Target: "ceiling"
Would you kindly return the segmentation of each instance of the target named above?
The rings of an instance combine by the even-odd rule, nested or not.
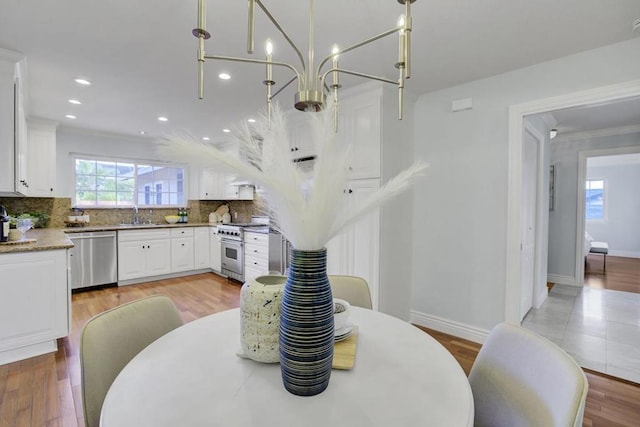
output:
[[[605,129],[610,129],[625,128],[631,126],[637,127],[640,132],[640,97],[630,97],[618,101],[557,110],[550,112],[556,123],[555,128],[557,129],[559,137],[564,137],[574,133],[588,132]]]
[[[55,120],[62,125],[137,136],[142,129],[150,138],[177,131],[187,131],[197,137],[209,136],[213,141],[225,139],[221,131],[242,119],[255,115],[265,105],[264,66],[213,61],[206,62],[205,100],[198,100],[196,86],[196,40],[190,33],[196,22],[197,0],[112,0],[106,1],[72,0],[43,1],[29,0],[3,0],[0,9],[0,47],[23,52],[28,60],[29,115]],[[640,16],[640,2],[636,0],[455,0],[418,0],[413,5],[413,76],[406,84],[407,91],[420,94],[636,37],[631,23]],[[404,9],[396,0],[324,0],[316,2],[316,58],[328,54],[333,43],[345,46],[392,28]],[[213,36],[204,46],[208,54],[246,56],[246,1],[208,1],[207,27]],[[392,36],[339,58],[341,67],[396,79],[397,37]],[[262,0],[306,55],[308,40],[308,1]],[[282,37],[269,25],[264,15],[256,8],[256,58],[263,59],[262,42],[269,37],[275,42],[274,60],[298,64]],[[273,79],[282,86],[292,75],[285,69],[275,69]],[[276,98],[286,107],[292,106],[293,92],[290,87]],[[92,87],[80,87],[72,81],[79,75],[93,81]],[[362,80],[344,77],[343,87],[353,86]],[[217,74],[224,71],[232,75],[231,81],[218,80]],[[83,105],[69,105],[69,98],[79,99]],[[170,120],[162,124],[155,119],[162,114]],[[78,116],[74,121],[65,118],[66,113]]]

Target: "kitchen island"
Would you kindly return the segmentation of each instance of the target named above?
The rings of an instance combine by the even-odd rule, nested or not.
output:
[[[57,351],[57,339],[68,335],[70,330],[71,307],[68,274],[68,251],[73,245],[64,232],[60,229],[36,229],[27,232],[27,239],[36,240],[29,243],[12,242],[0,245],[0,365],[50,352]]]

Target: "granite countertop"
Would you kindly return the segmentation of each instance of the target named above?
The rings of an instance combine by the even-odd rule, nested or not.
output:
[[[62,229],[34,229],[28,231],[26,234],[26,238],[29,243],[20,243],[14,242],[4,243],[0,243],[0,254],[36,251],[63,249],[70,248],[74,246],[70,240]]]
[[[81,227],[56,228],[34,229],[28,231],[26,237],[29,243],[0,243],[0,254],[35,251],[63,249],[70,248],[74,246],[67,234],[86,232],[134,230],[147,229],[169,228],[192,227],[205,227],[218,225],[207,223],[177,223],[175,224],[146,224],[132,225],[128,224],[124,225],[89,225]],[[269,226],[263,227],[253,227],[246,229],[253,232],[264,233],[269,233]]]
[[[137,230],[144,229],[167,228],[194,227],[203,227],[217,224],[201,223],[179,223],[173,224],[163,223],[161,224],[139,224],[135,225],[131,224],[103,225],[89,225],[78,227],[69,227],[61,229],[66,233],[79,233],[84,232],[107,231]]]

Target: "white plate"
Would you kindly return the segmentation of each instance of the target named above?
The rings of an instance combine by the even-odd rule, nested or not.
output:
[[[341,341],[349,337],[353,333],[354,327],[352,324],[349,324],[343,328],[334,332],[335,341]]]

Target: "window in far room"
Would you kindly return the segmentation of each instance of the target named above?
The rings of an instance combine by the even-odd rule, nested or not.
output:
[[[75,187],[74,198],[74,206],[81,207],[126,207],[183,206],[185,202],[184,191],[185,186],[184,177],[184,168],[176,165],[145,163],[138,163],[134,161],[90,158],[92,156],[76,156],[74,160],[75,169],[74,178]]]
[[[599,180],[595,179],[593,180],[587,180],[585,188],[585,216],[586,220],[604,220],[604,205],[605,197],[604,180]]]

